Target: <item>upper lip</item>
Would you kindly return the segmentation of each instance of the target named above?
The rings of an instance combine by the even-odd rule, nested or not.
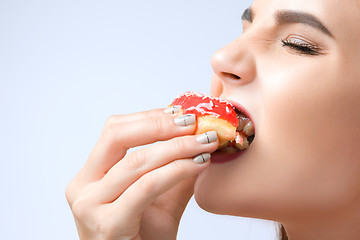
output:
[[[239,111],[241,112],[248,117],[253,124],[254,128],[255,129],[256,129],[253,119],[250,113],[244,106],[239,103],[229,99],[225,99],[229,102]]]

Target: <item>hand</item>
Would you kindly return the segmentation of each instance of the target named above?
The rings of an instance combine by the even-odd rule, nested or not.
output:
[[[194,115],[178,117],[174,114],[165,114],[163,110],[154,110],[146,112],[127,115],[110,117],[106,123],[98,142],[92,151],[85,165],[70,183],[66,190],[66,196],[74,216],[80,239],[112,239],[127,240],[176,239],[178,225],[182,214],[193,193],[194,182],[198,174],[208,167],[209,163],[210,153],[216,150],[219,145],[215,131],[197,136],[193,136],[196,127]],[[156,143],[127,154],[129,148],[150,144]]]

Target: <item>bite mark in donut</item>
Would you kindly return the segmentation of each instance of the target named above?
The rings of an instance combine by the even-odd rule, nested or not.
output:
[[[219,139],[219,151],[228,152],[237,152],[246,149],[252,141],[254,133],[254,128],[252,123],[249,118],[239,111],[228,101],[218,98],[204,95],[204,94],[193,92],[186,92],[181,94],[174,100],[170,106],[177,106],[182,107],[178,113],[179,115],[186,114],[194,114],[197,118],[197,126],[195,134],[201,134],[210,131],[216,131]]]

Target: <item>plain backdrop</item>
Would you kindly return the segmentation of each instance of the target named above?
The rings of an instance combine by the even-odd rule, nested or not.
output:
[[[167,106],[178,93],[189,90],[209,93],[210,80],[212,73],[210,58],[215,51],[233,40],[242,33],[241,13],[251,4],[251,0],[184,0],[180,1],[170,0],[137,1],[125,0],[79,0],[43,1],[27,0],[0,0],[0,146],[1,152],[0,169],[0,239],[72,240],[78,238],[76,228],[64,194],[66,186],[84,164],[99,135],[107,117],[111,115],[129,113]],[[181,222],[178,236],[179,240],[207,239],[212,240],[225,239],[270,240],[275,239],[274,223],[269,221],[210,214],[200,209],[192,198]]]

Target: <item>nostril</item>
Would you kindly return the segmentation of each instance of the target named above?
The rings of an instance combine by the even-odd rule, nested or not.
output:
[[[228,79],[233,80],[238,80],[242,78],[234,74],[225,72],[222,72],[223,76]]]

